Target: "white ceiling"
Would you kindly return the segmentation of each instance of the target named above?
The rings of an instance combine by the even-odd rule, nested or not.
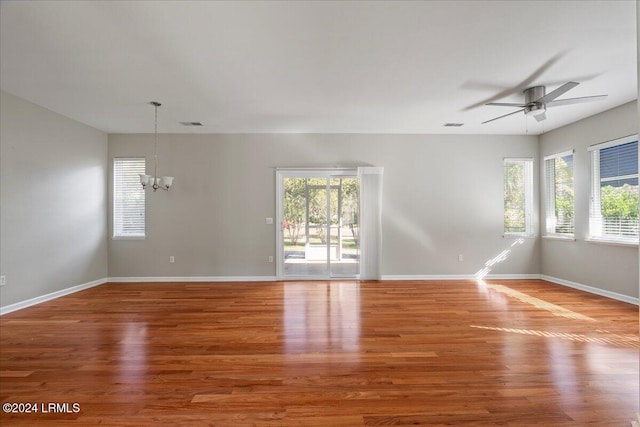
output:
[[[538,134],[637,99],[635,0],[627,1],[445,1],[441,2],[363,1],[208,2],[204,1],[7,1],[1,2],[0,44],[0,81],[3,90],[109,133],[153,132],[153,108],[147,102],[154,100],[164,103],[159,112],[159,132],[194,133],[298,132],[303,133],[417,133]],[[520,113],[482,126],[481,122],[514,110],[505,107],[485,106],[470,108],[528,80],[530,85],[546,85],[548,92],[571,80],[582,83],[560,98],[608,94],[606,101],[550,108],[544,123]],[[203,128],[185,128],[179,121],[202,121]],[[522,94],[516,93],[500,99],[505,102],[522,102]],[[444,128],[446,122],[464,122],[462,128]]]

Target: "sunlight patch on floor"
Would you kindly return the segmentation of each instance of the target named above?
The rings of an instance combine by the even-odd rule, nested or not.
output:
[[[590,317],[580,314],[568,309],[531,296],[502,285],[494,284],[489,284],[483,281],[478,281],[478,284],[486,288],[500,293],[516,299],[524,303],[529,304],[537,308],[550,312],[554,315],[572,319],[595,322],[596,320]]]
[[[536,330],[527,329],[495,327],[476,325],[470,325],[471,328],[503,332],[514,333],[524,335],[537,336],[549,338],[558,338],[578,342],[591,343],[607,345],[612,345],[618,347],[640,348],[639,342],[637,337],[620,335],[611,333],[604,331],[595,331],[593,336],[589,336],[582,334],[577,334]]]

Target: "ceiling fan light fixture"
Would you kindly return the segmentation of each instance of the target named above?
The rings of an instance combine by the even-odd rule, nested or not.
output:
[[[531,115],[536,116],[540,115],[545,114],[546,110],[546,109],[545,105],[541,104],[532,104],[534,105],[529,105],[525,107],[525,111],[524,111],[526,115]]]

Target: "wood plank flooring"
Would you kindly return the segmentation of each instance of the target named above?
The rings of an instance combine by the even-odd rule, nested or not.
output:
[[[0,425],[82,425],[143,426],[147,425],[282,426],[454,426],[628,426],[638,409],[638,307],[536,280],[513,281],[367,282],[171,283],[106,284],[0,317],[0,397],[3,403],[36,403],[39,413],[0,414]]]

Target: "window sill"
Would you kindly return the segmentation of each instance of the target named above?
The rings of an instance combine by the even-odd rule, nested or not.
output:
[[[536,238],[536,234],[529,234],[521,233],[523,234],[513,233],[504,233],[502,237],[506,239],[532,239]]]
[[[551,235],[550,235],[546,235],[541,237],[544,239],[549,240],[568,241],[573,241],[575,242],[576,240],[574,236]]]
[[[638,247],[639,245],[638,241],[633,242],[629,241],[616,240],[612,239],[598,238],[590,237],[584,240],[587,241],[585,242],[600,244],[629,247]]]
[[[112,236],[112,240],[145,240],[146,238],[146,236]]]

